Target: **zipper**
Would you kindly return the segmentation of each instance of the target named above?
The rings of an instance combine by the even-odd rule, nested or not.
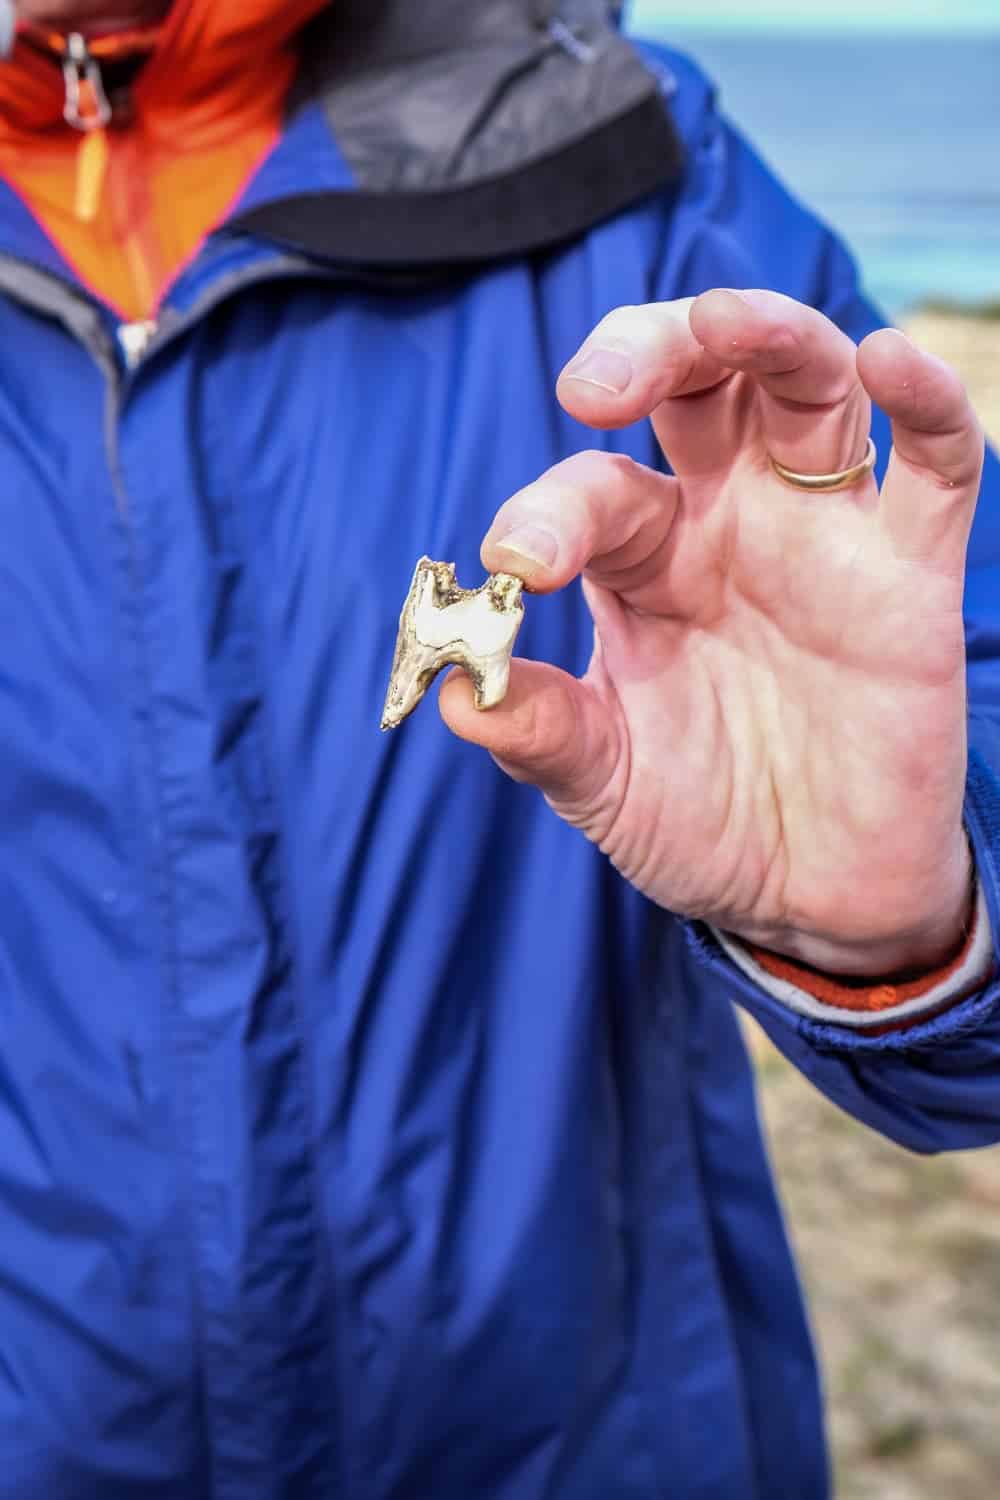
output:
[[[145,307],[154,307],[164,278],[158,244],[145,219],[148,207],[146,183],[134,159],[134,145],[115,131],[117,99],[113,104],[105,87],[101,62],[80,32],[67,35],[61,54],[65,96],[63,112],[65,122],[81,136],[76,155],[74,211],[79,223],[94,224],[106,203],[113,229],[118,238],[138,297]],[[129,333],[121,342],[127,359],[142,357],[149,333]],[[144,328],[144,321],[131,327]]]
[[[88,133],[106,128],[112,117],[112,108],[105,89],[100,65],[91,54],[85,39],[80,33],[74,32],[67,36],[62,64],[65,89],[64,116],[67,123],[75,129]]]
[[[90,52],[85,39],[80,33],[71,33],[66,40],[62,66],[65,93],[63,113],[66,123],[83,135],[78,149],[74,209],[76,218],[82,223],[92,223],[98,215],[108,169],[109,146],[106,130],[112,119],[112,109],[104,84],[100,66]]]
[[[121,323],[117,331],[118,339],[128,372],[134,371],[142,359],[159,329],[159,325],[157,319],[148,319],[138,321]]]
[[[593,45],[585,41],[579,34],[580,28],[571,26],[557,16],[548,22],[547,29],[550,40],[577,62],[584,65],[588,65],[594,62],[598,55],[598,49]]]

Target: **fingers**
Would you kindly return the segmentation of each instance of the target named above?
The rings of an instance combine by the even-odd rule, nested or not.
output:
[[[607,712],[594,687],[544,663],[514,659],[508,692],[502,704],[485,712],[475,709],[471,681],[460,671],[451,672],[442,687],[438,702],[444,722],[458,737],[486,748],[513,779],[538,785],[557,806],[561,814],[600,837],[602,831],[589,825],[603,807],[611,815],[606,799],[622,757],[617,716]]]
[[[604,318],[562,372],[557,383],[557,396],[564,408],[578,420],[594,428],[613,429],[650,417],[659,442],[675,473],[692,475],[726,469],[744,444],[745,402],[733,401],[732,373],[695,339],[689,319],[693,298],[671,302],[618,308]]]
[[[873,398],[893,419],[895,446],[880,507],[897,545],[915,556],[935,556],[942,567],[961,568],[984,453],[981,431],[957,375],[890,329],[870,336],[860,350],[822,314],[775,292],[715,290],[691,302],[619,309],[604,319],[560,377],[559,396],[568,411],[591,424],[610,428],[649,415],[680,479],[749,461],[766,473],[768,454],[793,472],[824,475],[850,467],[865,455]],[[588,454],[559,466],[503,506],[483,545],[483,562],[492,570],[506,568],[540,591],[560,587],[580,571],[642,608],[642,591],[661,569],[679,494],[672,482],[611,455]],[[848,493],[878,500],[874,476],[864,476]],[[837,504],[833,497],[818,497],[816,504]]]
[[[498,512],[482,544],[481,555],[486,570],[512,572],[536,592],[552,592],[583,573],[641,607],[642,590],[656,579],[676,510],[678,482],[614,453],[582,452],[558,464],[507,501]]]
[[[581,421],[594,428],[616,429],[647,417],[667,398],[707,390],[726,379],[729,372],[693,337],[688,316],[694,298],[670,302],[617,308],[600,322],[562,372],[556,386],[562,405]]]
[[[814,473],[838,472],[863,459],[870,425],[870,402],[857,374],[855,344],[820,312],[775,292],[714,290],[699,297],[691,307],[690,320],[695,337],[722,365],[750,376],[756,384],[763,450],[792,471]]]
[[[897,549],[914,559],[935,560],[942,568],[961,572],[983,465],[985,438],[958,374],[937,358],[920,350],[901,332],[886,329],[870,335],[857,350],[858,375],[871,397],[892,420],[894,446],[882,491],[882,512]]]
[[[716,290],[691,300],[617,309],[603,319],[559,377],[557,393],[564,407],[577,419],[597,428],[616,428],[649,415],[666,454],[676,473],[692,475],[726,467],[751,444],[762,465],[769,451],[789,469],[807,472],[833,472],[850,466],[864,455],[870,417],[869,400],[857,377],[854,343],[823,315],[777,292]],[[737,373],[749,378],[733,383]]]

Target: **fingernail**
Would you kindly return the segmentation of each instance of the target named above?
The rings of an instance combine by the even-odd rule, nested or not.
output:
[[[491,547],[515,553],[530,563],[547,567],[554,565],[559,554],[559,540],[549,529],[532,524],[524,524],[490,538]]]
[[[633,374],[632,363],[628,356],[619,351],[603,348],[595,348],[584,352],[568,366],[564,373],[565,377],[594,385],[613,394],[622,395],[630,384]]]

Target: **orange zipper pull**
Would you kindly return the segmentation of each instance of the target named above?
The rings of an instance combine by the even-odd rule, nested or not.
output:
[[[74,208],[76,219],[84,223],[92,223],[97,217],[101,204],[108,165],[109,153],[107,134],[103,129],[95,129],[85,134],[78,147]]]

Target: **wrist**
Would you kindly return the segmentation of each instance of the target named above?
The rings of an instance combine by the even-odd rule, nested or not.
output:
[[[921,975],[935,971],[950,962],[963,945],[973,918],[976,886],[974,861],[963,829],[960,842],[951,859],[938,867],[935,873],[935,907],[920,920],[887,924],[888,931],[862,937],[820,933],[788,928],[735,934],[754,946],[765,949],[830,976],[851,980]]]

